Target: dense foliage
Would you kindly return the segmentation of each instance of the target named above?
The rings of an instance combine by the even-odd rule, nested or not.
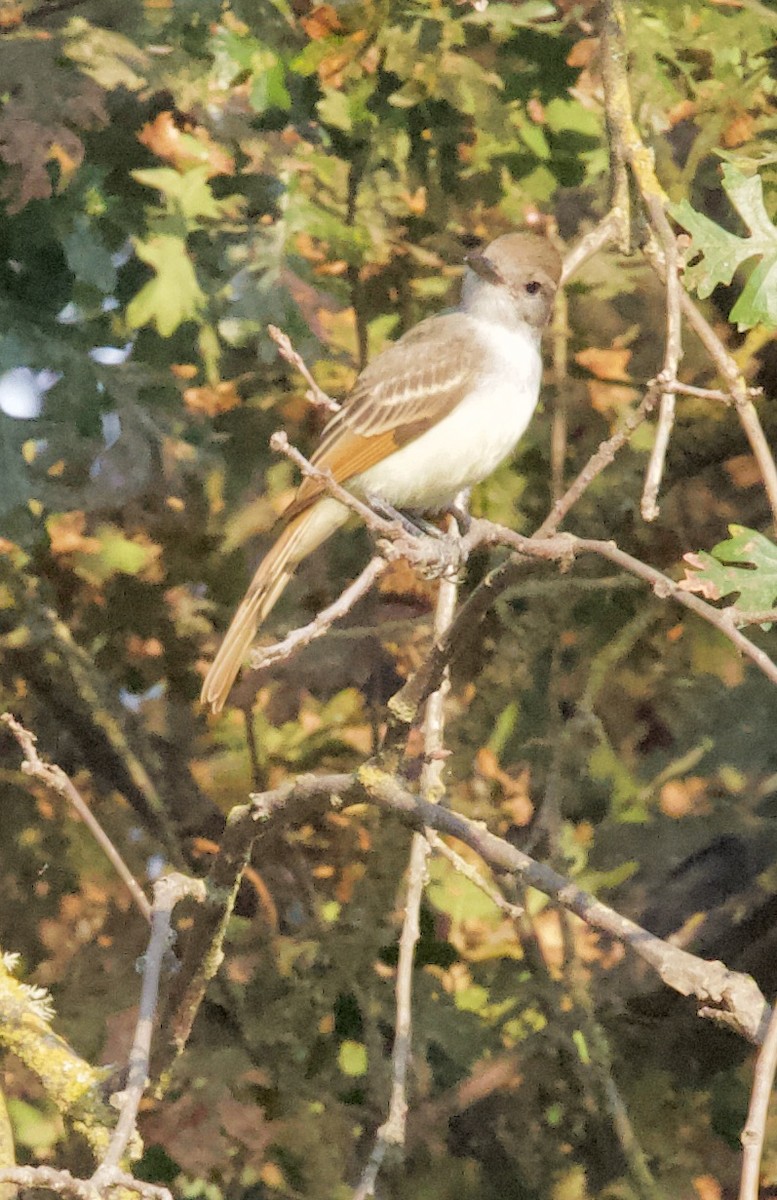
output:
[[[596,9],[590,3],[280,0],[5,3],[0,3],[0,669],[1,701],[38,733],[41,749],[72,774],[140,879],[168,860],[205,872],[230,807],[302,770],[350,770],[374,750],[387,699],[427,650],[435,588],[399,566],[330,636],[271,672],[245,674],[225,715],[208,720],[196,702],[202,674],[295,477],[266,445],[277,427],[308,451],[322,422],[297,375],[280,361],[266,326],[283,328],[326,391],[342,395],[371,353],[455,297],[462,253],[481,239],[552,215],[550,233],[568,247],[607,211],[610,155],[603,111]],[[566,572],[534,565],[458,651],[449,706],[447,799],[663,934],[774,986],[775,700],[771,687],[718,632],[590,558]],[[416,975],[412,1104],[406,1160],[383,1175],[384,1196],[578,1200],[652,1194],[713,1200],[732,1193],[748,1083],[746,1044],[701,1023],[621,954],[532,892],[516,925],[441,858],[432,861]],[[410,836],[397,822],[357,806],[301,825],[274,841],[245,877],[221,969],[165,1095],[144,1110],[142,1175],[194,1196],[346,1197],[386,1111],[401,884]],[[754,387],[767,435],[774,435],[777,238],[774,227],[777,66],[774,11],[754,0],[629,4],[630,79],[637,121],[696,256],[687,278]],[[4,949],[22,953],[22,974],[52,990],[59,1031],[90,1061],[118,1062],[126,1052],[145,928],[81,823],[17,772],[18,751],[3,734],[0,924]],[[589,261],[568,288],[568,315],[553,327],[544,404],[515,457],[474,495],[474,511],[529,533],[550,508],[559,462],[567,481],[630,409],[661,365],[665,294],[641,258],[604,251]],[[567,527],[618,544],[675,576],[689,551],[725,594],[741,595],[752,540],[710,557],[732,524],[761,532],[751,608],[771,609],[777,595],[769,504],[732,408],[681,397],[656,522],[644,524],[638,502],[652,434],[645,425],[572,511]],[[82,1166],[87,1153],[62,1125],[34,1076],[9,1057],[3,1073],[19,1158]],[[271,622],[274,633],[309,619],[367,560],[370,540],[355,526],[306,564]],[[613,1079],[660,1191],[648,1191],[613,1116]],[[682,378],[712,388],[716,377],[699,342],[687,335]],[[495,560],[484,552],[469,564],[465,594]],[[774,631],[753,636],[774,653]]]

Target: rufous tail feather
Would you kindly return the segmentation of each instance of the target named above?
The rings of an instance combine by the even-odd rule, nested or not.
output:
[[[267,617],[292,577],[302,555],[295,554],[315,506],[297,515],[285,529],[259,565],[243,600],[238,608],[215,658],[206,675],[201,692],[201,703],[210,706],[214,714],[221,711],[259,627]]]

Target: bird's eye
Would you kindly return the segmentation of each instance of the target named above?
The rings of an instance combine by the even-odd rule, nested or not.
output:
[[[530,295],[534,295],[538,293],[541,289],[541,284],[538,280],[534,280],[529,282],[525,286],[525,291]]]

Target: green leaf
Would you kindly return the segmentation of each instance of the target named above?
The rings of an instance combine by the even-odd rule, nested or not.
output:
[[[100,548],[93,553],[79,552],[74,555],[74,564],[77,573],[94,582],[103,583],[118,574],[134,576],[139,574],[151,564],[158,553],[158,548],[152,544],[143,544],[126,537],[115,525],[100,525],[96,533],[96,540]]]
[[[68,265],[78,280],[106,294],[112,293],[116,283],[116,270],[111,259],[111,254],[96,232],[94,224],[82,213],[76,217],[72,231],[63,240],[63,246]]]
[[[182,173],[168,167],[154,168],[133,171],[132,176],[138,182],[146,186],[158,189],[162,194],[170,209],[179,214],[189,223],[202,217],[215,219],[221,217],[225,204],[216,200],[208,183],[209,168],[206,164],[192,168]]]
[[[730,596],[737,596],[737,607],[744,615],[767,612],[772,609],[777,601],[777,545],[756,531],[737,525],[729,525],[732,537],[714,546],[711,553],[701,552],[684,555],[688,566],[685,577],[678,585],[684,590],[702,595],[707,600],[715,601]]]
[[[249,102],[254,111],[261,114],[272,108],[288,111],[291,106],[291,97],[286,85],[286,69],[283,62],[273,50],[251,35],[220,27],[211,41],[214,55],[216,72],[224,86],[229,87],[240,77],[243,82],[247,76],[251,83]]]
[[[269,49],[257,52],[252,63],[254,79],[249,98],[251,106],[256,113],[262,114],[268,110],[275,108],[287,111],[291,108],[291,97],[285,83],[285,70],[281,61]]]
[[[361,1043],[350,1040],[344,1040],[339,1047],[338,1058],[338,1066],[343,1074],[353,1077],[358,1077],[366,1074],[368,1064],[366,1047]]]
[[[685,282],[704,299],[719,285],[729,285],[736,271],[751,258],[758,257],[762,261],[751,274],[730,315],[741,331],[760,323],[777,328],[777,230],[769,218],[764,204],[762,180],[756,175],[746,176],[732,163],[725,163],[722,169],[724,190],[749,230],[751,236],[744,238],[734,235],[694,209],[686,199],[670,208],[673,218],[692,234],[691,263],[685,270]]]
[[[135,328],[148,324],[155,324],[163,337],[170,337],[184,321],[196,319],[204,307],[205,296],[198,284],[194,268],[183,240],[171,235],[157,235],[144,242],[136,242],[136,252],[139,258],[153,268],[155,275],[133,298],[126,311],[126,318],[130,326]]]

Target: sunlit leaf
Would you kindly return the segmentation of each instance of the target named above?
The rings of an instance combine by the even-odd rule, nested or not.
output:
[[[711,554],[701,551],[684,555],[689,566],[679,586],[685,590],[702,595],[705,599],[714,601],[735,595],[738,610],[744,614],[769,612],[777,601],[777,545],[759,532],[737,525],[730,525],[729,529],[732,536],[713,547]]]
[[[136,254],[155,271],[155,277],[140,290],[127,307],[126,317],[130,326],[137,327],[154,323],[163,337],[170,337],[183,321],[196,319],[204,307],[205,296],[198,283],[194,267],[183,240],[171,235],[157,235],[144,242],[136,243]]]
[[[745,175],[731,162],[722,166],[723,187],[750,232],[750,236],[744,238],[733,234],[694,209],[686,198],[671,208],[674,219],[691,233],[693,239],[685,275],[686,283],[704,299],[719,285],[729,285],[738,269],[755,257],[761,260],[751,272],[744,288],[729,316],[742,331],[760,323],[777,327],[777,231],[765,209],[762,179],[757,175]]]

